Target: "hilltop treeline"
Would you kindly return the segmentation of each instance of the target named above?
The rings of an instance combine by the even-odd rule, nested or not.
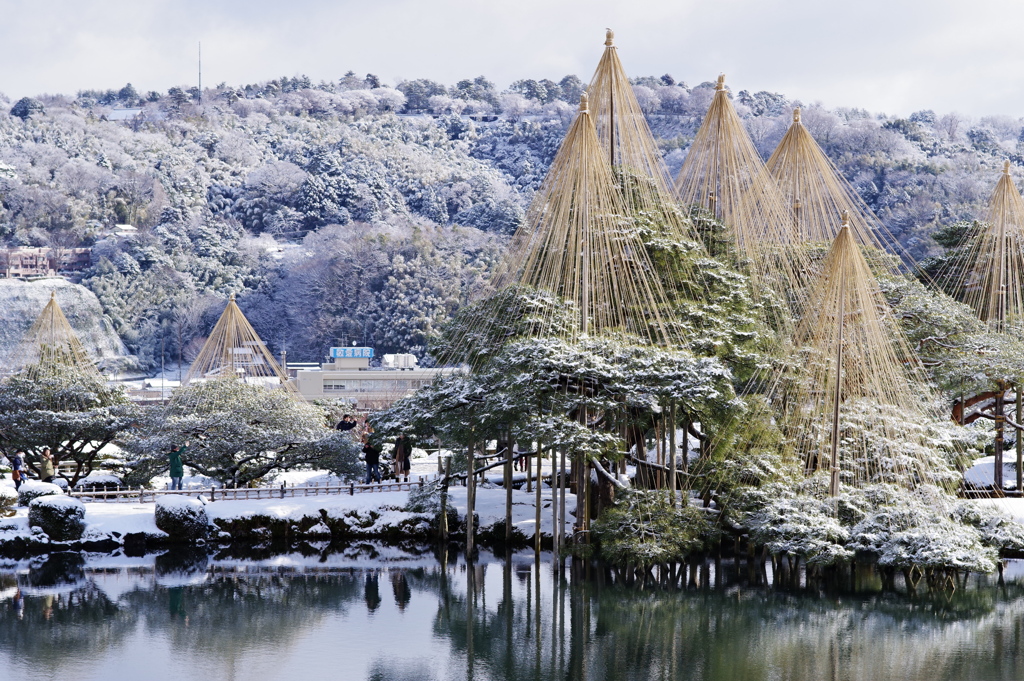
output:
[[[275,353],[287,348],[291,360],[319,361],[332,344],[361,342],[383,351],[425,352],[425,337],[465,301],[475,284],[484,280],[540,183],[574,112],[585,83],[572,74],[556,80],[519,80],[503,91],[481,76],[449,85],[421,79],[386,85],[377,76],[348,74],[336,81],[315,83],[303,76],[235,87],[140,92],[132,88],[0,101],[0,191],[0,246],[93,247],[94,264],[82,280],[99,298],[113,326],[145,365],[156,366],[162,346],[167,362],[193,355],[232,292]],[[803,123],[910,254],[919,259],[940,251],[929,235],[941,226],[980,217],[1004,157],[1024,165],[1023,120],[1004,117],[971,118],[922,110],[905,118],[805,105]],[[666,75],[635,79],[634,89],[673,171],[679,167],[715,89],[711,81],[690,87]],[[741,90],[732,96],[760,152],[767,156],[787,128],[795,101],[779,94]],[[137,236],[113,235],[116,223],[139,227]]]

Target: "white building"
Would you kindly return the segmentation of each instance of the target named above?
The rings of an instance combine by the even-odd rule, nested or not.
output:
[[[382,368],[370,368],[370,361],[375,354],[372,348],[359,347],[345,348],[331,348],[330,356],[333,362],[310,366],[290,364],[288,368],[289,375],[294,375],[297,389],[305,400],[336,399],[351,403],[353,410],[364,411],[385,408],[397,400],[433,382],[436,377],[452,373],[455,369],[419,368],[414,354],[383,355]]]

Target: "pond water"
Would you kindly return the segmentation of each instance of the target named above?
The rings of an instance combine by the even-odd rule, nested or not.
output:
[[[483,552],[471,567],[455,554],[370,544],[244,556],[183,551],[137,557],[58,554],[32,560],[0,562],[0,679],[258,679],[680,679],[820,681],[825,679],[984,680],[1024,678],[1024,566],[1011,562],[1002,585],[993,577],[970,576],[953,591],[887,591],[866,571],[840,587],[822,588],[799,581],[774,579],[770,571],[712,562],[690,566],[674,585],[617,582],[612,572],[523,553],[501,558]]]

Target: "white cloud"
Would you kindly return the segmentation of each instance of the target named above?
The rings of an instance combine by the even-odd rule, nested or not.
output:
[[[924,108],[973,114],[1024,114],[1024,86],[1017,82],[1024,58],[1016,48],[1024,6],[1006,0],[936,1],[721,0],[713,3],[694,0],[500,0],[343,0],[339,1],[199,0],[43,0],[33,3],[8,3],[0,28],[7,63],[0,73],[0,90],[9,96],[118,87],[130,81],[140,90],[161,89],[196,81],[196,45],[203,42],[204,82],[240,84],[305,73],[315,80],[339,78],[346,70],[375,73],[385,79],[427,77],[449,83],[483,73],[503,87],[516,78],[558,78],[570,72],[588,80],[602,49],[604,27],[613,26],[627,70],[638,75],[671,74],[690,83],[710,80],[723,70],[734,88],[778,91],[800,100],[902,114]]]

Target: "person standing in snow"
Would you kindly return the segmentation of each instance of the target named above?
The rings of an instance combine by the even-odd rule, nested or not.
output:
[[[345,414],[340,422],[337,424],[336,429],[343,432],[347,432],[353,430],[358,425],[355,419],[349,414]]]
[[[43,482],[52,483],[55,476],[55,470],[52,453],[49,447],[44,447],[42,450],[40,464],[40,480]]]
[[[408,437],[404,434],[400,434],[396,439],[394,449],[395,468],[394,472],[396,481],[401,481],[399,478],[404,474],[406,482],[409,478],[411,461],[411,443]]]
[[[17,491],[26,479],[26,473],[24,461],[24,452],[18,450],[10,460],[12,468],[12,479],[15,485]]]
[[[370,437],[366,437],[364,442],[363,451],[366,464],[366,477],[365,484],[370,484],[373,479],[378,483],[382,482],[379,467],[381,449],[371,441]]]
[[[514,469],[517,471],[528,471],[529,467],[529,460],[527,454],[519,449],[518,443],[513,443],[512,450],[513,448],[512,454],[514,462]]]
[[[188,451],[189,442],[186,441],[185,445],[182,449],[177,445],[172,446],[169,456],[169,475],[171,479],[171,490],[182,490],[183,472],[183,465],[182,456]]]

